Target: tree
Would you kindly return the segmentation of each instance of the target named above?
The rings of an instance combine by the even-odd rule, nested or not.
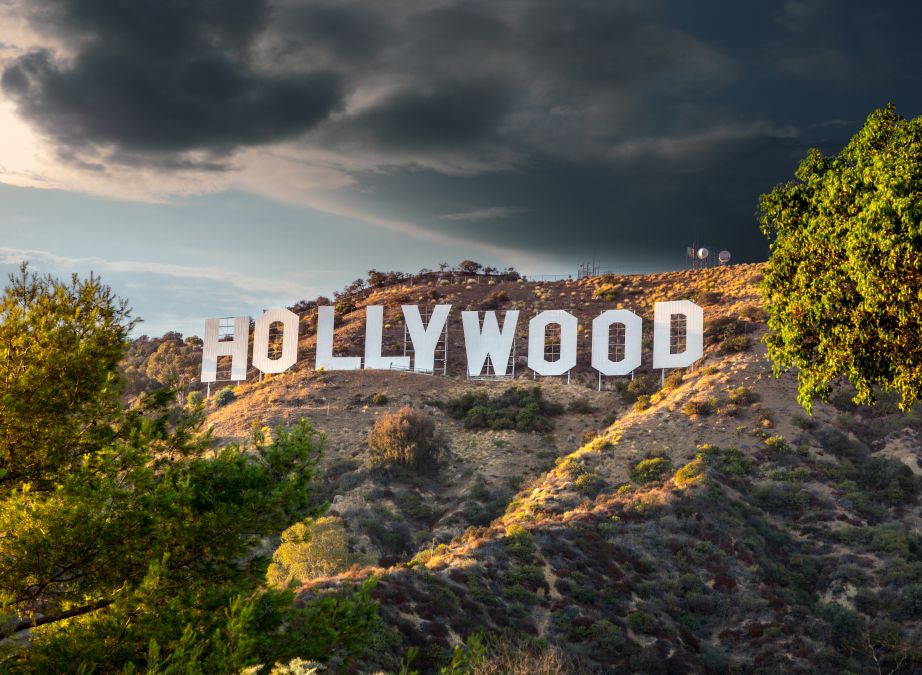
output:
[[[458,264],[458,268],[462,273],[471,274],[477,274],[478,271],[482,269],[483,266],[481,264],[471,260],[463,260]]]
[[[281,534],[281,544],[273,555],[273,561],[267,572],[267,580],[271,585],[284,588],[294,581],[302,583],[314,578],[334,574],[345,571],[358,559],[350,554],[348,546],[348,536],[341,518],[334,516],[326,516],[315,519],[308,519],[290,526]]]
[[[174,391],[160,389],[129,409],[120,404],[121,381],[117,369],[132,322],[126,305],[95,277],[66,283],[33,274],[24,266],[0,297],[0,602],[0,669],[26,672],[113,671],[182,653],[193,637],[207,636],[208,643],[196,643],[196,658],[215,659],[206,671],[230,672],[256,656],[247,637],[234,633],[242,620],[250,625],[276,600],[254,593],[266,571],[252,550],[262,537],[278,533],[296,519],[319,514],[311,499],[322,438],[304,421],[268,442],[256,437],[250,445],[210,450],[211,436],[199,433],[203,420],[202,407],[176,408]],[[29,630],[29,648],[6,638]]]
[[[420,413],[408,406],[404,406],[395,412],[382,415],[375,423],[368,436],[368,461],[372,467],[406,467],[422,471],[429,471],[437,468],[437,463],[443,442],[431,418]]]
[[[367,284],[370,288],[376,288],[384,286],[387,282],[387,273],[372,269],[368,271]]]
[[[762,286],[771,331],[765,341],[777,375],[786,368],[798,368],[799,402],[810,412],[814,399],[828,400],[830,382],[842,374],[858,389],[854,402],[873,404],[875,387],[901,392],[901,408],[907,410],[918,397],[922,383],[922,118],[907,120],[896,113],[893,104],[871,113],[863,127],[836,157],[826,157],[813,148],[797,169],[795,181],[780,185],[759,199],[761,228],[772,244]]]
[[[164,340],[147,361],[146,374],[148,378],[165,386],[175,387],[179,396],[179,402],[182,403],[188,390],[198,381],[199,364],[201,357],[201,350],[197,345],[175,340]]]

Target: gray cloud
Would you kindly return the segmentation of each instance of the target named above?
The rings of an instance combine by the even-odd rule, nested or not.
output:
[[[163,163],[167,169],[190,163],[208,168],[210,163],[177,156],[194,150],[219,158],[240,146],[261,144],[297,135],[317,124],[341,104],[343,93],[342,77],[332,70],[265,72],[250,62],[249,48],[268,18],[268,5],[256,0],[225,3],[170,0],[72,0],[68,2],[30,5],[34,23],[59,37],[75,51],[71,58],[54,54],[50,49],[31,50],[5,67],[0,82],[6,95],[13,99],[27,118],[75,157],[78,153],[98,157],[101,149],[113,149],[109,159]]]
[[[520,207],[500,206],[493,206],[461,212],[441,214],[439,218],[450,221],[492,221],[506,219],[523,213],[527,213],[530,209]]]

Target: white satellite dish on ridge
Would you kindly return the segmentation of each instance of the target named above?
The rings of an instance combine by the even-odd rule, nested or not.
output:
[[[708,258],[710,251],[706,248],[702,247],[697,251],[697,255],[700,260],[704,260]]]
[[[718,255],[718,261],[722,264],[726,264],[731,258],[730,252],[726,250],[721,250]]]

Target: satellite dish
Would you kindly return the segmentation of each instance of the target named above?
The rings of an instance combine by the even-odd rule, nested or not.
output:
[[[707,258],[709,256],[709,252],[707,248],[702,247],[697,251],[697,255],[699,259],[703,260]]]
[[[721,250],[718,255],[718,259],[721,264],[726,264],[731,258],[730,252],[726,250]]]

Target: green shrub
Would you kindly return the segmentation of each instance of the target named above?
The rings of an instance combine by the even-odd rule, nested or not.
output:
[[[368,460],[371,466],[383,466],[390,467],[401,466],[421,470],[434,468],[441,452],[442,440],[437,433],[432,419],[406,406],[395,412],[383,415],[376,422],[368,437]]]
[[[771,482],[759,486],[752,492],[752,499],[754,503],[768,511],[794,517],[800,516],[804,511],[808,502],[808,497],[799,486],[788,483]]]
[[[235,399],[236,396],[231,386],[227,386],[217,391],[214,398],[216,406],[220,407],[226,405]]]
[[[333,515],[314,519],[309,519],[291,526],[282,533],[281,542],[274,554],[267,573],[267,579],[270,585],[285,588],[293,581],[302,583],[317,577],[332,575],[347,570],[355,560],[349,553],[348,538],[342,519]]]
[[[867,449],[859,441],[855,441],[839,430],[831,426],[824,426],[813,431],[812,434],[822,446],[824,450],[828,451],[838,457],[845,457],[853,459],[858,458],[866,453]]]
[[[598,473],[592,470],[586,469],[577,476],[574,481],[574,486],[581,492],[593,495],[599,492],[604,486],[604,481]]]
[[[335,306],[336,315],[343,316],[356,310],[356,305],[353,299],[347,296],[348,297],[343,297],[337,300]]]
[[[744,476],[750,474],[753,469],[753,462],[743,452],[736,448],[720,449],[717,455],[716,464],[719,471],[730,476]]]
[[[656,457],[639,461],[630,471],[630,477],[633,482],[642,485],[663,480],[667,475],[672,473],[674,469],[672,464],[669,459],[662,457]]]
[[[862,645],[862,639],[865,628],[864,619],[854,611],[837,603],[818,604],[817,613],[827,624],[831,642],[841,649],[857,648]]]
[[[568,411],[577,414],[590,414],[594,412],[594,408],[586,397],[581,397],[571,401],[568,406]]]
[[[659,390],[659,383],[657,378],[650,374],[636,375],[633,379],[626,382],[620,380],[616,386],[626,403],[634,403],[641,396],[650,396]]]
[[[740,386],[730,391],[728,397],[729,402],[738,405],[749,405],[759,400],[759,394],[747,386]]]
[[[704,334],[707,344],[709,345],[735,337],[744,336],[754,328],[748,321],[739,320],[733,317],[725,316],[706,321]]]
[[[632,407],[633,411],[641,412],[651,407],[651,396],[645,394],[637,397]]]
[[[669,390],[674,389],[682,384],[684,377],[682,370],[675,370],[663,379],[663,390]]]
[[[487,311],[494,310],[498,308],[509,301],[509,296],[504,290],[498,289],[489,294],[481,303],[479,307],[480,311]]]
[[[784,437],[780,436],[771,436],[764,439],[764,443],[769,449],[782,456],[791,454],[792,449]]]
[[[623,289],[623,285],[620,283],[604,283],[596,288],[593,293],[593,297],[600,299],[607,302],[611,302],[615,301],[619,294]]]
[[[899,460],[887,457],[873,457],[863,464],[860,469],[862,483],[872,491],[876,499],[893,506],[905,504],[913,500],[918,493],[920,480],[909,467]]]
[[[706,399],[694,399],[687,402],[682,406],[681,411],[688,416],[705,416],[710,415],[715,412],[719,404],[718,398],[712,396]]]
[[[655,632],[657,627],[657,623],[655,618],[649,611],[642,610],[629,613],[627,618],[628,624],[635,633],[640,633],[651,634]]]
[[[754,305],[748,305],[741,310],[738,315],[740,319],[742,319],[756,323],[765,323],[768,319],[768,313],[765,309],[758,305],[752,304]]]
[[[508,500],[505,492],[501,491],[496,493],[492,493],[483,477],[478,475],[474,483],[467,491],[468,497],[460,514],[464,521],[469,525],[478,526],[487,525],[502,514],[506,509]]]
[[[400,555],[409,552],[414,546],[412,531],[408,523],[400,518],[386,507],[380,505],[362,513],[358,519],[358,524],[380,548],[385,554]]]
[[[675,473],[674,480],[676,486],[683,489],[702,481],[705,475],[704,466],[704,455],[698,454],[695,459],[682,467]]]
[[[900,523],[889,523],[891,524],[880,525],[867,528],[867,531],[871,538],[870,544],[876,552],[880,554],[887,554],[905,557],[909,554],[910,546],[910,539],[907,531]]]
[[[813,419],[801,414],[797,413],[792,416],[791,421],[795,427],[805,430],[810,430],[816,428],[817,422]]]
[[[283,661],[297,657],[304,659],[326,662],[332,654],[348,662],[357,659],[376,659],[397,646],[399,639],[394,630],[387,626],[378,611],[379,602],[371,596],[378,579],[371,576],[357,588],[346,585],[340,590],[307,600],[303,607],[296,607],[289,598],[287,612],[274,623],[284,628],[277,631],[267,629],[272,623],[261,627],[265,633],[275,633],[273,640],[278,643],[277,652],[270,655],[276,660]],[[184,667],[173,670],[156,672],[210,672],[198,670],[188,670]]]
[[[561,414],[563,410],[562,406],[544,398],[541,388],[536,386],[531,388],[511,387],[497,396],[491,397],[485,392],[470,392],[444,402],[435,403],[450,416],[463,421],[464,426],[469,429],[514,429],[518,431],[549,431],[553,429],[553,423],[550,418]]]
[[[191,408],[194,408],[200,405],[204,402],[204,396],[203,392],[199,391],[193,391],[188,394],[186,401],[186,405]]]
[[[385,405],[389,400],[388,396],[384,393],[380,392],[376,392],[370,396],[370,402],[374,405]]]
[[[523,562],[528,562],[532,560],[534,552],[534,537],[526,530],[520,526],[512,526],[507,529],[505,542],[507,554]]]
[[[749,350],[752,345],[752,339],[747,335],[738,335],[727,338],[723,341],[718,349],[718,353],[722,355],[727,354],[744,352]]]
[[[606,619],[602,619],[593,623],[589,630],[589,637],[599,648],[609,651],[615,651],[621,648],[626,642],[626,636],[622,629]]]
[[[922,584],[914,583],[903,588],[900,592],[896,610],[896,618],[903,619],[917,619],[922,617]]]

